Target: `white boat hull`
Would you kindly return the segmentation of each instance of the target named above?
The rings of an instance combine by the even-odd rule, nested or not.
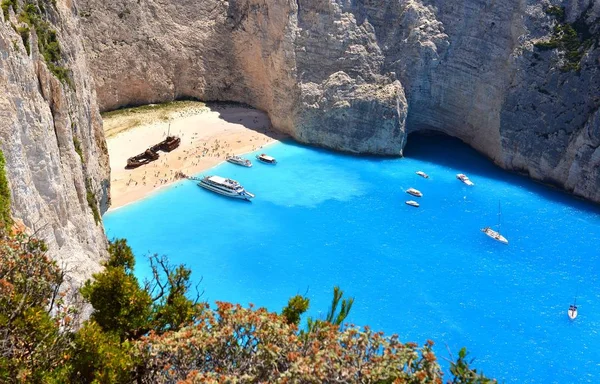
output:
[[[261,162],[267,164],[275,165],[277,164],[277,160],[274,158],[265,154],[261,154],[256,156],[256,159]]]
[[[246,162],[242,162],[232,159],[227,159],[228,162],[238,165],[246,167],[252,167],[252,163],[250,161]]]
[[[275,161],[270,161],[264,160],[260,158],[257,158],[258,161],[265,164],[275,165],[278,163]]]
[[[474,184],[466,175],[462,174],[457,174],[457,176],[456,177],[465,184],[469,186],[474,186]]]
[[[578,313],[577,314],[577,309],[573,310],[574,309],[569,309],[568,311],[568,315],[571,320],[573,320],[577,317]]]
[[[508,240],[498,232],[490,228],[483,228],[482,231],[483,232],[489,237],[501,243],[508,245]]]
[[[405,202],[407,205],[415,207],[419,207],[420,206],[416,201],[410,200]]]
[[[421,171],[417,171],[416,174],[424,178],[429,178],[429,176],[425,173]]]
[[[407,193],[413,196],[417,197],[421,197],[424,195],[419,191],[415,189],[411,188],[407,190],[406,189],[406,194]]]
[[[234,191],[225,191],[221,189],[215,187],[211,185],[206,183],[201,182],[197,184],[199,186],[206,189],[224,196],[250,201],[250,199],[254,197],[254,195],[250,193],[245,191],[242,193],[238,193]]]

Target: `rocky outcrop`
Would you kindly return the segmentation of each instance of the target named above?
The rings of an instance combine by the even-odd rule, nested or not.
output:
[[[460,138],[506,169],[527,173],[533,178],[561,186],[575,194],[600,202],[600,181],[598,144],[599,72],[598,24],[599,3],[593,0],[557,1],[509,0],[497,3],[484,0],[361,0],[350,2],[342,0],[234,0],[121,2],[114,0],[82,0],[80,8],[86,47],[102,110],[192,96],[204,100],[229,100],[247,103],[268,112],[275,127],[304,142],[352,152],[400,155],[409,133],[424,130],[439,131]],[[574,25],[580,45],[575,55],[557,41],[556,26]]]
[[[54,30],[60,44],[60,67],[53,67],[54,74],[39,50],[38,37],[33,26],[28,34],[23,32],[28,27],[16,16],[13,8],[8,8],[9,19],[0,18],[0,135],[0,147],[6,159],[6,170],[11,192],[12,216],[47,243],[50,253],[78,284],[100,268],[100,261],[106,253],[106,241],[101,222],[95,223],[93,210],[104,212],[109,204],[109,167],[101,120],[95,98],[94,87],[83,51],[77,18],[71,17],[75,6],[71,3],[58,2],[55,8],[48,2],[41,17],[49,23],[42,26],[49,37]],[[62,82],[55,75],[62,67],[68,70]],[[19,12],[21,4],[15,2]]]

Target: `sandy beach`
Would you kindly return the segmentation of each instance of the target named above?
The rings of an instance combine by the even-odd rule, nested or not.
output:
[[[198,102],[170,103],[168,108],[161,106],[146,106],[121,112],[113,112],[103,116],[111,167],[111,210],[143,198],[155,191],[179,180],[176,175],[180,171],[190,176],[221,163],[230,155],[238,155],[258,149],[285,137],[272,129],[268,116],[263,111],[232,104],[206,104]],[[170,134],[181,137],[181,145],[170,153],[161,152],[158,160],[134,169],[125,169],[128,158],[136,155],[166,138],[170,123]]]

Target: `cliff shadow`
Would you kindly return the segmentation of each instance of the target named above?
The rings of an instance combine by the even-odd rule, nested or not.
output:
[[[427,131],[423,132],[416,132],[409,134],[403,154],[407,158],[435,164],[454,169],[458,173],[465,173],[477,184],[477,177],[480,176],[506,182],[523,188],[549,200],[592,212],[600,216],[600,205],[585,200],[555,186],[531,179],[529,176],[500,168],[489,159],[457,138],[438,132]]]
[[[272,125],[268,114],[247,104],[231,102],[218,102],[212,101],[204,103],[210,110],[218,113],[220,119],[233,124],[239,124],[258,133],[264,134],[270,138],[277,140],[284,140],[289,139],[289,136],[276,130]]]

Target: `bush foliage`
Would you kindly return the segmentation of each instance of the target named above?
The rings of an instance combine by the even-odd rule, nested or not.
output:
[[[91,210],[96,224],[100,223],[102,219],[98,208],[98,204],[95,196],[93,192],[92,191],[91,180],[87,179],[89,180],[86,180],[86,197],[88,205],[89,206]]]
[[[8,181],[6,176],[5,167],[6,163],[2,152],[0,149],[0,239],[4,233],[7,233],[12,223],[10,207],[10,191],[8,185]]]
[[[572,71],[579,72],[581,69],[581,61],[587,51],[594,43],[594,41],[598,41],[598,37],[591,34],[590,29],[585,20],[586,13],[590,10],[584,12],[580,18],[573,23],[567,23],[565,20],[565,11],[563,7],[551,6],[546,9],[546,13],[556,19],[556,24],[554,27],[550,40],[534,43],[535,47],[541,50],[547,50],[558,49],[564,53],[564,62],[561,68],[562,72]]]
[[[292,297],[280,316],[264,309],[219,302],[213,311],[206,303],[198,304],[198,296],[190,300],[190,270],[182,266],[173,266],[163,257],[151,256],[152,278],[141,285],[134,275],[135,257],[124,239],[110,242],[108,260],[103,271],[94,275],[80,291],[94,309],[91,317],[83,323],[74,320],[78,312],[75,305],[67,305],[61,289],[65,273],[46,257],[45,244],[20,233],[0,239],[0,383],[192,383],[262,383],[443,383],[443,378],[431,340],[422,345],[401,342],[397,336],[384,336],[381,332],[340,325],[352,306],[353,299],[342,299],[344,293],[336,287],[327,318],[316,320],[306,329],[299,329],[300,317],[308,308],[310,300],[300,295]],[[451,364],[452,383],[483,384],[493,382],[470,367],[466,350],[461,350],[458,359]]]
[[[23,24],[16,29],[20,35],[28,55],[31,54],[30,45],[30,35],[32,28],[36,32],[38,43],[38,48],[51,73],[55,75],[60,81],[66,83],[72,88],[74,87],[69,70],[65,67],[61,65],[62,57],[62,53],[56,30],[52,28],[50,21],[52,8],[56,7],[55,1],[41,0],[26,0],[22,3],[22,7],[20,10],[18,0],[3,0],[1,5],[5,20],[8,20],[10,7],[17,15],[18,21]]]
[[[43,242],[22,234],[7,236],[0,241],[0,383],[33,383],[64,382],[67,372],[66,368],[71,354],[71,337],[76,312],[64,301],[64,294],[60,290],[65,275],[57,265],[46,256],[46,248]]]

